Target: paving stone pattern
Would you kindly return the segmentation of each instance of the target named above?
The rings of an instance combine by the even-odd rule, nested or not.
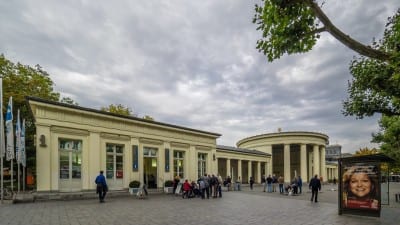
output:
[[[389,225],[399,224],[397,219],[400,209],[397,205],[389,207],[383,207],[380,218],[345,215],[338,215],[337,196],[337,192],[331,191],[331,187],[325,186],[319,197],[320,203],[313,203],[309,201],[310,193],[306,192],[299,196],[283,196],[278,193],[263,193],[260,185],[252,191],[245,187],[239,192],[223,192],[223,198],[211,199],[183,199],[178,196],[163,194],[154,194],[143,200],[132,196],[122,196],[111,198],[106,198],[106,203],[99,203],[97,199],[90,199],[66,201],[49,201],[30,203],[0,205],[0,225],[130,225],[164,225],[168,224],[197,225],[207,224],[224,225],[237,225],[250,224],[259,225],[264,224],[273,225],[277,224],[298,225],[327,225],[332,224],[361,225],[372,225],[376,224]]]

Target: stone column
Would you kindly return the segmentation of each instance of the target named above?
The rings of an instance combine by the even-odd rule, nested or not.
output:
[[[307,154],[307,148],[306,144],[301,144],[300,155],[300,175],[303,181],[308,181],[307,170],[307,157],[306,152]]]
[[[252,175],[252,163],[249,159],[248,164],[248,180],[250,180],[250,178]]]
[[[238,163],[238,178],[240,176],[242,180],[242,162],[239,158]]]
[[[320,160],[319,147],[318,145],[314,145],[313,148],[313,177],[316,173],[319,176],[321,176],[320,169]]]
[[[227,176],[229,176],[233,179],[231,172],[231,167],[230,160],[231,159],[227,158],[226,163]]]
[[[325,146],[322,146],[320,150],[321,150],[321,154],[320,159],[321,170],[320,172],[324,182],[329,180],[328,179],[326,169],[325,151],[325,149],[326,151]]]
[[[266,148],[267,149],[266,152],[267,153],[271,154],[272,157],[269,159],[272,159],[268,161],[270,162],[266,164],[266,168],[265,175],[268,176],[268,174],[272,174],[273,172],[273,160],[272,160],[274,156],[272,154],[272,150],[273,146],[271,145],[267,145]],[[267,166],[268,164],[268,168]]]
[[[284,147],[284,178],[285,182],[290,182],[291,180],[290,163],[290,144],[285,144]]]
[[[257,174],[255,181],[255,182],[260,183],[261,183],[261,174],[260,176],[261,172],[261,162],[258,161],[257,164],[257,172],[256,176]]]

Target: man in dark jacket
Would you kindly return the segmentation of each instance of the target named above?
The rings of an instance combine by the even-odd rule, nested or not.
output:
[[[321,189],[321,183],[319,179],[318,180],[318,175],[315,175],[314,178],[311,179],[309,185],[309,189],[313,190],[312,191],[311,203],[312,202],[313,202],[314,199],[316,203],[317,201],[318,203],[318,191],[322,190]]]
[[[100,173],[96,178],[95,182],[97,187],[96,188],[96,193],[98,193],[99,197],[99,199],[100,203],[104,203],[104,199],[108,190],[108,187],[105,178],[103,174],[103,171],[100,171]]]

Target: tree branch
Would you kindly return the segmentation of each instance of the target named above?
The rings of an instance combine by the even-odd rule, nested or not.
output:
[[[318,19],[325,25],[325,29],[334,37],[343,44],[353,50],[362,55],[367,57],[386,61],[390,59],[391,55],[385,52],[380,51],[372,48],[361,43],[353,39],[348,35],[344,34],[343,32],[333,25],[333,24],[326,15],[321,9],[318,5],[315,0],[305,0],[304,2],[309,5],[314,12]]]

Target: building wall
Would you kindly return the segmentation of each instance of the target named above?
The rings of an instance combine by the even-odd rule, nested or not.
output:
[[[62,105],[30,100],[31,109],[35,119],[37,143],[37,191],[70,191],[91,190],[95,188],[94,181],[100,170],[106,171],[106,144],[109,143],[123,146],[123,178],[114,183],[109,180],[110,190],[117,190],[127,188],[130,181],[139,179],[143,184],[143,148],[148,147],[157,148],[157,187],[163,187],[164,181],[173,179],[173,150],[185,151],[185,176],[189,179],[197,179],[197,153],[207,153],[207,173],[217,173],[217,166],[212,156],[216,153],[216,139],[220,136],[217,134],[187,129],[160,124],[120,117],[73,108]],[[60,176],[60,158],[59,143],[60,139],[77,140],[82,143],[81,152],[81,178],[78,184],[73,184],[63,188]],[[132,167],[133,161],[132,147],[138,146],[138,170],[134,171]],[[170,151],[169,161],[170,169],[166,172],[165,149]]]
[[[269,168],[268,171],[273,172],[274,156],[273,152],[280,148],[283,155],[283,175],[286,182],[290,182],[293,177],[299,175],[306,181],[310,179],[315,173],[326,178],[327,175],[325,161],[325,147],[328,143],[328,136],[320,133],[297,131],[295,132],[287,132],[269,133],[245,138],[237,142],[237,147],[258,150],[272,155],[272,163],[268,164]],[[300,160],[300,171],[292,171],[291,169],[290,162],[297,162]],[[291,157],[299,157],[301,159],[291,159]],[[313,150],[309,150],[310,146]],[[310,155],[310,151],[313,153]]]

